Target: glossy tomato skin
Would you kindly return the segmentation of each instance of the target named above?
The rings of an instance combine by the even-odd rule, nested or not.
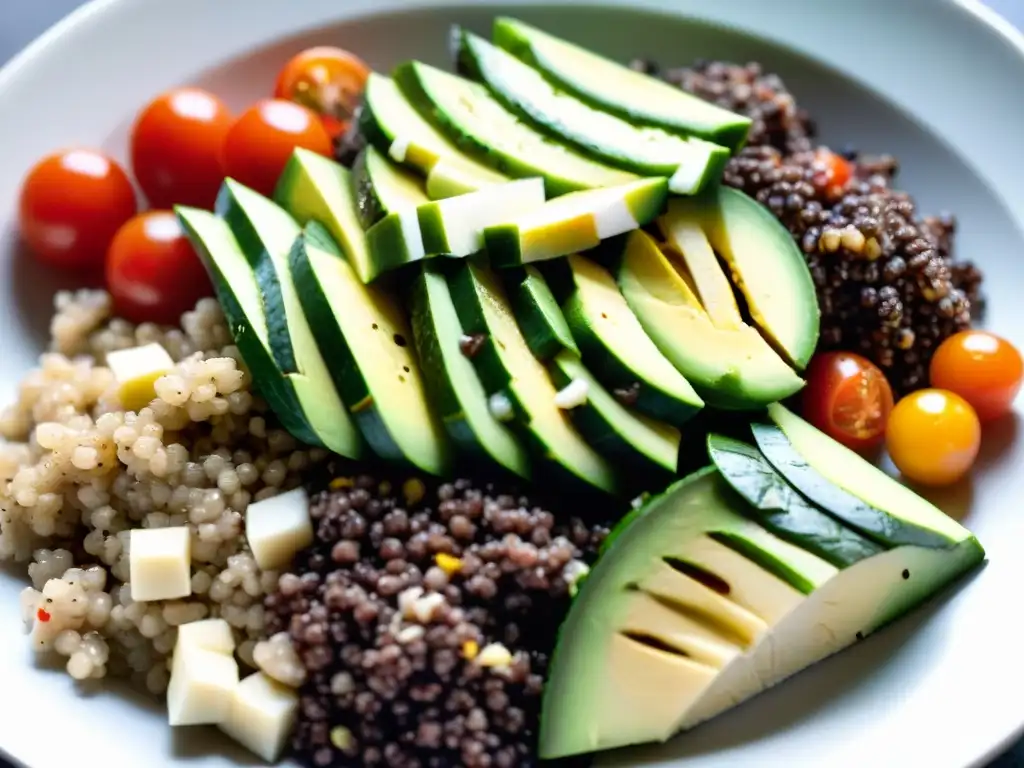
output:
[[[123,225],[112,242],[107,256],[106,269],[107,288],[112,297],[117,315],[136,323],[149,322],[164,324],[178,324],[183,313],[193,308],[199,299],[212,294],[212,285],[205,269],[172,211],[149,211],[136,216]]]
[[[24,180],[19,201],[19,221],[22,238],[39,260],[63,268],[85,271],[102,269],[107,248],[119,227],[137,212],[137,198],[128,175],[118,163],[108,156],[94,149],[74,148],[45,157],[32,168]]]
[[[275,89],[275,98],[291,100],[319,114],[329,134],[335,139],[346,130],[360,101],[370,70],[366,63],[352,53],[336,47],[320,46],[302,51],[291,59],[279,73]]]
[[[142,110],[133,127],[130,143],[133,173],[153,208],[167,208],[179,204],[211,209],[224,176],[223,145],[233,121],[231,113],[221,100],[209,92],[196,88],[186,87],[172,90],[160,95]]]
[[[806,372],[807,384],[802,394],[802,411],[805,419],[834,439],[854,450],[864,452],[880,446],[884,439],[888,419],[893,407],[893,395],[891,387],[880,369],[864,357],[849,352],[823,352],[814,357]]]
[[[886,441],[889,454],[897,468],[909,479],[923,485],[942,486],[956,482],[970,470],[978,455],[981,439],[981,426],[977,415],[969,403],[957,394],[945,390],[930,388],[917,391],[905,397],[897,403],[890,418]]]
[[[229,131],[223,148],[227,175],[267,196],[272,195],[278,179],[295,148],[302,148],[330,157],[333,149],[332,141],[321,121],[312,111],[293,102],[277,99],[267,99],[259,102],[242,114]]]
[[[978,330],[965,330],[946,339],[936,351],[930,365],[930,379],[932,386],[953,391],[969,402],[983,422],[998,418],[1009,412],[1024,380],[1024,361],[1019,351],[1009,341],[989,332]]]

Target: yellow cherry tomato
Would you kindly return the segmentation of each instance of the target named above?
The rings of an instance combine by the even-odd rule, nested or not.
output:
[[[973,408],[965,399],[950,391],[937,389],[922,389],[907,396],[896,404],[890,416],[886,436],[887,447],[892,460],[904,476],[923,485],[938,486],[950,484],[961,478],[971,467],[975,461],[980,447],[981,429],[979,418]]]

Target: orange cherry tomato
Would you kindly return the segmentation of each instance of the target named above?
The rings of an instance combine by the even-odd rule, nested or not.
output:
[[[265,195],[272,195],[279,177],[294,150],[300,147],[330,157],[333,148],[331,139],[322,123],[312,111],[293,102],[282,100],[262,100],[242,114],[229,131],[225,142],[224,155],[227,175]]]
[[[212,294],[212,285],[205,269],[172,211],[150,211],[136,216],[123,225],[111,243],[106,262],[106,280],[117,314],[135,323],[150,322],[177,325],[183,312],[193,308],[199,299]]]
[[[222,154],[224,141],[233,119],[226,105],[214,95],[198,88],[185,87],[172,90],[157,97],[139,114],[131,134],[131,158],[134,175],[151,205],[157,208],[169,208],[177,203],[211,209],[224,176]]]
[[[1024,362],[1020,353],[1010,342],[989,332],[978,330],[965,330],[946,339],[936,350],[930,365],[930,378],[932,386],[955,392],[971,404],[983,422],[1000,417],[1010,410],[1024,378]]]
[[[295,101],[320,115],[331,137],[337,137],[345,131],[361,99],[370,70],[362,60],[353,54],[340,48],[321,46],[308,49],[293,57],[281,70],[276,83],[275,98]]]
[[[40,260],[63,268],[83,270],[101,269],[108,246],[119,227],[137,212],[136,195],[128,176],[119,164],[103,153],[89,149],[70,149],[46,157],[31,169],[23,182],[19,206],[20,232],[27,245]]]
[[[888,420],[893,407],[893,394],[890,384],[880,369],[861,355],[844,352],[828,352],[816,355],[809,366],[806,377],[807,383],[802,396],[802,410],[805,418],[819,429],[851,449],[862,451],[877,447],[883,441]]]
[[[890,417],[887,433],[887,449],[897,468],[909,479],[924,485],[939,486],[953,483],[966,474],[975,461],[980,447],[981,427],[977,414],[968,402],[953,392],[934,388],[920,390],[905,397],[897,403]]]

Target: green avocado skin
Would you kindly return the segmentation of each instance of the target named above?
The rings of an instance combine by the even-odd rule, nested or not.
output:
[[[709,455],[716,467],[730,485],[750,506],[750,514],[769,531],[840,568],[845,568],[859,561],[880,553],[884,548],[845,526],[800,495],[764,458],[756,448],[747,443],[717,434],[710,434],[707,439]]]

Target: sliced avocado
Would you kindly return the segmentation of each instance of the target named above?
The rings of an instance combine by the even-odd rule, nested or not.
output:
[[[395,161],[418,171],[427,178],[427,193],[433,199],[440,199],[461,194],[508,181],[507,177],[464,155],[458,147],[422,117],[403,95],[395,83],[389,78],[378,73],[371,73],[368,79],[359,116],[359,127],[367,141]]]
[[[300,231],[299,225],[285,210],[269,199],[232,179],[226,179],[216,201],[216,210],[229,225],[254,269],[266,313],[269,348],[280,370],[285,373],[297,374],[293,380],[300,405],[309,423],[327,448],[347,458],[358,458],[364,453],[365,445],[360,434],[339,397],[322,354],[318,348],[293,280],[288,262],[291,249]]]
[[[675,733],[678,723],[733,660],[694,659],[687,647],[711,637],[720,643],[736,645],[742,658],[774,624],[805,602],[804,594],[707,536],[711,532],[727,531],[744,534],[758,527],[742,513],[742,502],[714,470],[706,469],[677,482],[623,522],[610,547],[605,549],[585,580],[560,631],[543,696],[539,752],[541,759],[553,759],[649,741],[663,741]],[[814,585],[825,583],[836,569],[776,539],[770,546],[785,558],[793,555],[794,566]],[[770,534],[757,530],[758,541],[772,540]],[[700,633],[686,631],[692,623],[700,626]]]
[[[755,422],[752,427],[756,442],[768,462],[802,494],[845,524],[885,546],[913,545],[926,548],[952,547],[972,537],[970,532],[937,508],[857,454],[826,435],[780,404],[768,406],[769,423]]]
[[[408,62],[395,69],[394,77],[404,94],[417,109],[476,159],[512,177],[543,177],[548,197],[585,189],[618,185],[638,180],[636,175],[601,164],[560,143],[550,140],[528,126],[494,100],[483,86],[419,62]]]
[[[667,482],[676,474],[681,437],[678,429],[628,410],[595,380],[576,354],[568,350],[563,350],[552,359],[548,367],[555,386],[562,389],[575,382],[582,382],[586,389],[586,401],[569,411],[571,421],[579,432],[599,454],[618,465],[626,468],[631,484],[639,488],[657,487]]]
[[[537,209],[545,203],[543,179],[529,178],[489,186],[477,191],[421,205],[417,210],[425,249],[429,253],[464,258],[484,249],[483,233],[485,228],[496,222]]]
[[[615,276],[625,300],[652,341],[686,378],[709,405],[729,409],[755,409],[790,396],[801,389],[804,382],[768,344],[755,329],[745,324],[738,329],[724,329],[715,327],[690,285],[646,232],[638,230],[629,235]]]
[[[611,274],[596,262],[582,255],[572,255],[565,261],[571,274],[571,292],[563,304],[564,314],[588,368],[602,384],[610,390],[619,402],[647,416],[678,426],[686,422],[704,406],[703,401],[690,384],[652,342],[623,297]]]
[[[649,223],[664,209],[668,194],[667,181],[663,178],[652,178],[612,187],[571,193],[549,201],[539,208],[502,219],[483,230],[488,258],[497,266],[510,266],[553,259],[594,248],[603,240],[632,231]]]
[[[531,351],[538,360],[547,361],[563,350],[568,350],[578,356],[579,352],[564,316],[544,276],[535,267],[529,266],[522,269],[508,269],[502,274],[515,317]]]
[[[543,365],[534,358],[514,318],[511,307],[496,275],[485,266],[471,262],[458,262],[448,277],[448,283],[462,327],[475,345],[472,361],[488,395],[504,395],[510,401],[517,420],[543,459],[543,466],[561,476],[566,476],[608,493],[617,493],[618,479],[613,469],[583,438],[573,427],[567,415],[556,403],[557,391]]]
[[[722,186],[698,199],[673,199],[661,223],[664,234],[682,253],[704,301],[704,290],[691,259],[706,258],[707,248],[690,246],[701,231],[728,267],[732,281],[743,295],[752,320],[778,351],[799,371],[805,367],[816,347],[819,333],[820,313],[813,281],[805,259],[791,235],[765,207],[738,190]],[[716,288],[714,292],[716,304],[726,303]],[[717,318],[705,302],[713,321]]]
[[[280,177],[274,198],[302,227],[310,221],[316,221],[325,226],[333,239],[339,245],[362,282],[368,283],[379,273],[371,259],[352,198],[352,179],[349,171],[337,163],[316,153],[303,149],[296,149]]]
[[[371,449],[382,459],[407,462],[432,475],[445,475],[451,467],[451,452],[446,433],[429,404],[417,358],[411,347],[411,333],[403,310],[394,297],[376,287],[364,285],[323,226],[311,221],[292,249],[290,262],[295,284],[318,345],[323,352],[334,382]]]
[[[412,330],[416,349],[431,402],[440,415],[445,429],[464,454],[477,458],[489,458],[509,472],[527,479],[531,476],[531,466],[527,452],[515,435],[491,412],[488,396],[461,344],[465,336],[458,318],[453,300],[440,264],[425,261],[413,284],[411,295]]]
[[[554,759],[647,742],[661,742],[736,705],[860,639],[909,610],[978,563],[984,555],[972,535],[948,550],[903,546],[861,559],[841,570],[760,528],[747,506],[716,470],[708,468],[677,482],[621,522],[585,580],[560,631],[543,696],[539,752],[542,759]],[[805,594],[750,561],[754,553],[783,564],[809,587]],[[645,758],[626,753],[623,764],[640,764]]]
[[[719,179],[730,156],[728,148],[697,138],[685,138],[655,128],[641,127],[588,105],[571,95],[559,91],[537,71],[502,49],[465,30],[460,31],[459,61],[474,78],[484,83],[502,105],[554,139],[564,142],[600,161],[643,176],[663,176],[669,178],[669,189],[676,194],[696,194]]]
[[[751,123],[750,119],[723,109],[650,76],[637,72],[572,43],[558,38],[515,19],[500,16],[494,22],[493,39],[496,44],[537,69],[558,87],[589,104],[636,124],[653,126],[684,135],[698,136],[736,150],[745,142]]]
[[[324,445],[306,417],[297,392],[305,385],[297,380],[305,378],[297,374],[281,372],[271,353],[266,312],[253,267],[248,260],[233,232],[224,220],[204,210],[183,206],[176,208],[177,216],[190,241],[206,267],[236,344],[253,378],[255,386],[288,431],[298,439],[312,445]]]
[[[777,473],[756,448],[746,443],[722,435],[710,434],[708,438],[708,452],[717,469],[729,483],[748,503],[755,518],[768,530],[839,568],[843,568],[884,551],[882,547],[841,524],[801,496]]]

